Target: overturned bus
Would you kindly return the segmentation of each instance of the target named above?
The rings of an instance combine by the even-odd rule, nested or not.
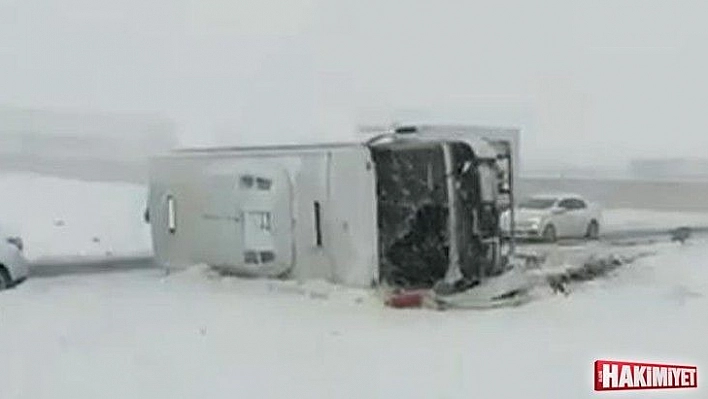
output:
[[[191,149],[178,150],[154,159],[151,165],[148,209],[156,258],[166,268],[179,268],[202,262],[225,272],[251,276],[305,279],[322,279],[349,286],[392,286],[410,288],[429,288],[442,279],[479,281],[501,272],[511,248],[503,242],[499,220],[501,213],[513,203],[513,143],[490,128],[478,128],[472,133],[456,130],[420,131],[414,125],[381,133],[361,142],[337,144]]]

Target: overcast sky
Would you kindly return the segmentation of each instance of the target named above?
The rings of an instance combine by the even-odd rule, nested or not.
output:
[[[519,1],[277,0],[0,0],[0,104],[112,111],[154,111],[175,118],[187,143],[231,142],[240,143],[334,139],[350,135],[356,124],[416,119],[424,121],[516,125],[522,127],[523,157],[532,166],[555,160],[570,164],[619,164],[637,156],[704,156],[708,149],[708,51],[708,4],[704,1],[666,0]]]

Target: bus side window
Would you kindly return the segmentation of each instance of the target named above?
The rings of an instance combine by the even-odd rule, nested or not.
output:
[[[172,195],[168,195],[166,199],[167,203],[168,221],[168,230],[171,234],[175,234],[177,228],[175,200]]]

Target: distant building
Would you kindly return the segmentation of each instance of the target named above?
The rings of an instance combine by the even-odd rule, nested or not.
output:
[[[639,159],[631,161],[630,166],[630,172],[633,178],[652,180],[703,180],[708,181],[708,159],[669,158],[664,159]]]

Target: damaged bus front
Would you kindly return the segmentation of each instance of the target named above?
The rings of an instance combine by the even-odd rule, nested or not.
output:
[[[444,282],[454,285],[455,289],[468,288],[491,276],[501,273],[513,248],[503,242],[499,220],[501,214],[511,201],[511,156],[509,146],[474,140],[458,140],[454,141],[396,135],[375,140],[369,146],[375,163],[379,242],[379,280],[386,285],[408,289],[429,288]]]

